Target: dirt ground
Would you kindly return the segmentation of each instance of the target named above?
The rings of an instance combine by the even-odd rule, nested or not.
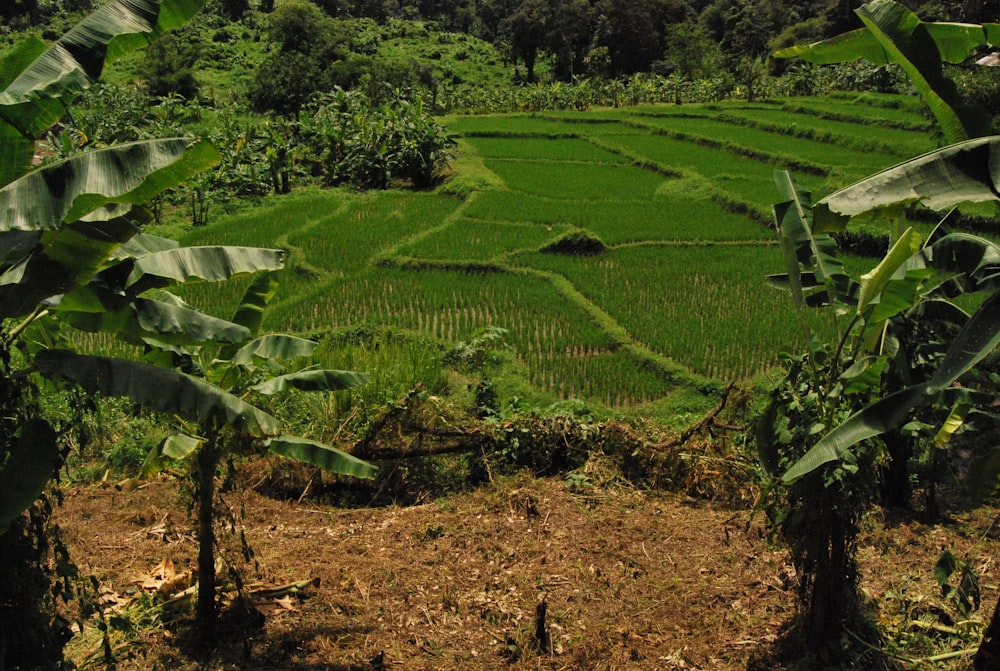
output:
[[[195,562],[196,544],[181,481],[165,475],[150,482],[72,486],[56,515],[80,569],[99,578],[108,617],[120,631],[113,640],[121,669],[375,670],[380,669],[594,669],[746,669],[750,659],[765,654],[795,610],[794,573],[781,549],[770,547],[750,512],[669,493],[641,491],[620,480],[603,485],[521,475],[505,478],[471,491],[408,507],[340,509],[310,501],[278,500],[251,490],[226,497],[253,550],[258,566],[247,577],[249,591],[310,579],[316,582],[295,593],[257,597],[262,622],[236,621],[214,651],[194,652],[187,642],[191,618],[183,613],[169,617],[151,595],[172,576],[183,578]],[[975,646],[998,596],[997,542],[991,531],[996,511],[985,506],[928,526],[913,519],[872,519],[860,550],[865,590],[876,605],[882,627],[925,658]],[[984,606],[964,620],[952,616],[931,571],[943,547],[968,560],[980,574]],[[101,668],[100,635],[90,626],[71,645],[70,650],[82,667]],[[969,657],[956,656],[934,664],[903,664],[907,668],[968,668]],[[238,543],[223,542],[232,558]],[[539,646],[539,635],[548,636],[548,646]]]

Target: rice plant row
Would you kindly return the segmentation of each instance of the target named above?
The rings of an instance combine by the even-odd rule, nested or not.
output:
[[[585,139],[573,138],[558,139],[523,137],[519,138],[497,137],[475,137],[473,143],[478,154],[484,158],[561,161],[601,163],[627,163],[627,159],[615,153],[596,147]]]
[[[545,283],[526,276],[510,274],[466,274],[433,270],[412,271],[382,268],[331,283],[293,305],[281,306],[267,317],[267,328],[313,332],[366,325],[385,326],[423,332],[446,343],[467,340],[478,330],[492,325],[509,330],[506,340],[540,388],[568,398],[586,393],[588,398],[620,403],[648,400],[663,395],[670,386],[661,373],[635,362],[628,365],[635,371],[625,378],[612,373],[607,360],[616,347],[605,332],[580,308],[561,298]],[[625,353],[610,357],[617,361]]]
[[[437,229],[417,242],[404,244],[396,249],[399,255],[423,259],[488,261],[501,259],[505,255],[525,250],[535,249],[574,229],[567,224],[549,225],[540,225],[529,223],[502,223],[498,221],[461,218],[445,226]]]
[[[462,212],[466,218],[487,222],[515,222],[534,225],[540,228],[570,225],[587,229],[609,245],[641,241],[730,240],[760,240],[773,238],[774,233],[742,216],[725,210],[713,201],[710,182],[677,178],[664,180],[658,188],[654,199],[615,202],[598,200],[575,200],[543,197],[503,190],[486,191],[476,195]]]
[[[802,332],[793,318],[787,295],[764,286],[765,275],[780,271],[780,257],[772,246],[705,245],[701,246],[638,246],[616,249],[599,256],[582,258],[559,257],[529,253],[518,258],[518,263],[559,273],[569,279],[580,291],[624,326],[634,338],[699,374],[718,379],[738,379],[759,373],[775,364],[778,351],[797,342]]]
[[[770,108],[733,108],[727,110],[722,118],[728,121],[742,121],[773,132],[783,132],[799,137],[809,137],[833,144],[842,144],[856,148],[869,147],[880,153],[895,154],[899,159],[933,150],[936,144],[931,134],[891,128],[878,128],[877,137],[873,137],[873,127],[850,122],[818,118],[814,115]]]
[[[898,162],[898,156],[881,152],[869,145],[863,149],[846,147],[835,143],[793,136],[767,129],[736,125],[714,116],[689,115],[683,116],[651,115],[642,117],[645,123],[668,128],[672,131],[700,135],[706,137],[723,137],[731,144],[745,147],[751,150],[779,155],[796,156],[817,165],[822,165],[827,171],[834,166],[857,173],[858,178],[863,177],[865,168],[859,170],[857,166],[877,165],[884,168]],[[791,163],[786,163],[790,170],[796,170]]]
[[[652,136],[638,136],[600,137],[646,157],[655,162],[675,166],[698,173],[708,179],[719,189],[733,194],[743,201],[761,207],[768,206],[774,199],[773,173],[775,165],[767,162],[736,156],[727,151],[658,135]],[[824,180],[812,175],[796,176],[804,187],[821,193]]]
[[[630,165],[569,163],[552,161],[520,161],[497,159],[488,159],[484,162],[488,168],[500,176],[511,189],[532,195],[577,200],[592,200],[615,201],[648,199],[654,196],[664,177],[654,172]]]

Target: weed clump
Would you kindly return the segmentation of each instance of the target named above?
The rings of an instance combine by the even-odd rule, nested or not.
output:
[[[546,253],[580,256],[592,256],[600,254],[607,250],[607,245],[598,237],[585,229],[579,229],[566,233],[555,240],[541,247],[539,251]]]

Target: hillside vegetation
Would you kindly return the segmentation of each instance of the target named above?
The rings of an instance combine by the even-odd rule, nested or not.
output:
[[[540,404],[575,398],[597,407],[621,408],[677,398],[681,413],[710,406],[722,383],[741,380],[766,372],[800,337],[786,296],[764,286],[764,276],[782,269],[776,237],[766,224],[774,189],[771,173],[778,166],[798,168],[802,182],[819,195],[935,145],[917,113],[898,109],[900,98],[867,96],[862,98],[793,99],[757,104],[650,106],[577,113],[446,117],[441,123],[460,139],[458,158],[447,181],[434,192],[309,192],[218,221],[185,235],[185,241],[280,246],[293,251],[279,296],[265,320],[271,328],[320,335],[353,330],[388,328],[430,338],[443,352],[450,343],[472,340],[483,328],[500,328],[512,362],[506,375],[522,378],[507,394],[526,393]],[[838,121],[825,121],[814,110],[839,108]],[[205,308],[224,315],[231,305],[204,303]],[[866,142],[875,127],[880,140]],[[332,346],[330,362],[342,354]]]
[[[903,44],[892,65],[848,63],[826,68],[766,60],[770,50],[855,26],[845,3],[741,0],[443,0],[439,2],[320,0],[19,0],[0,9],[0,38],[13,41],[0,70],[3,174],[0,359],[4,433],[0,455],[0,586],[6,594],[0,668],[59,667],[64,654],[81,668],[495,669],[618,668],[958,668],[976,653],[978,671],[1000,650],[1000,620],[978,606],[994,597],[997,518],[981,502],[996,493],[995,405],[1000,334],[995,169],[1000,138],[969,139],[946,113],[1000,99],[997,75],[960,64],[912,63],[908,27],[970,60],[999,28],[928,27],[893,0],[874,0],[858,11],[869,31],[845,41],[879,57],[889,39]],[[936,2],[919,8],[925,18],[992,19],[987,4]],[[99,5],[57,53],[25,33],[49,37]],[[832,40],[806,56],[841,58],[844,40]],[[954,207],[941,225],[927,207]],[[991,115],[977,113],[975,131],[987,133]],[[43,646],[51,663],[21,659]]]

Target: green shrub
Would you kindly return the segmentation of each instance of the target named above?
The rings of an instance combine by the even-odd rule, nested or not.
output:
[[[581,256],[590,256],[599,254],[608,249],[601,239],[589,231],[582,229],[577,229],[561,236],[553,242],[547,244],[540,248],[540,252]]]

